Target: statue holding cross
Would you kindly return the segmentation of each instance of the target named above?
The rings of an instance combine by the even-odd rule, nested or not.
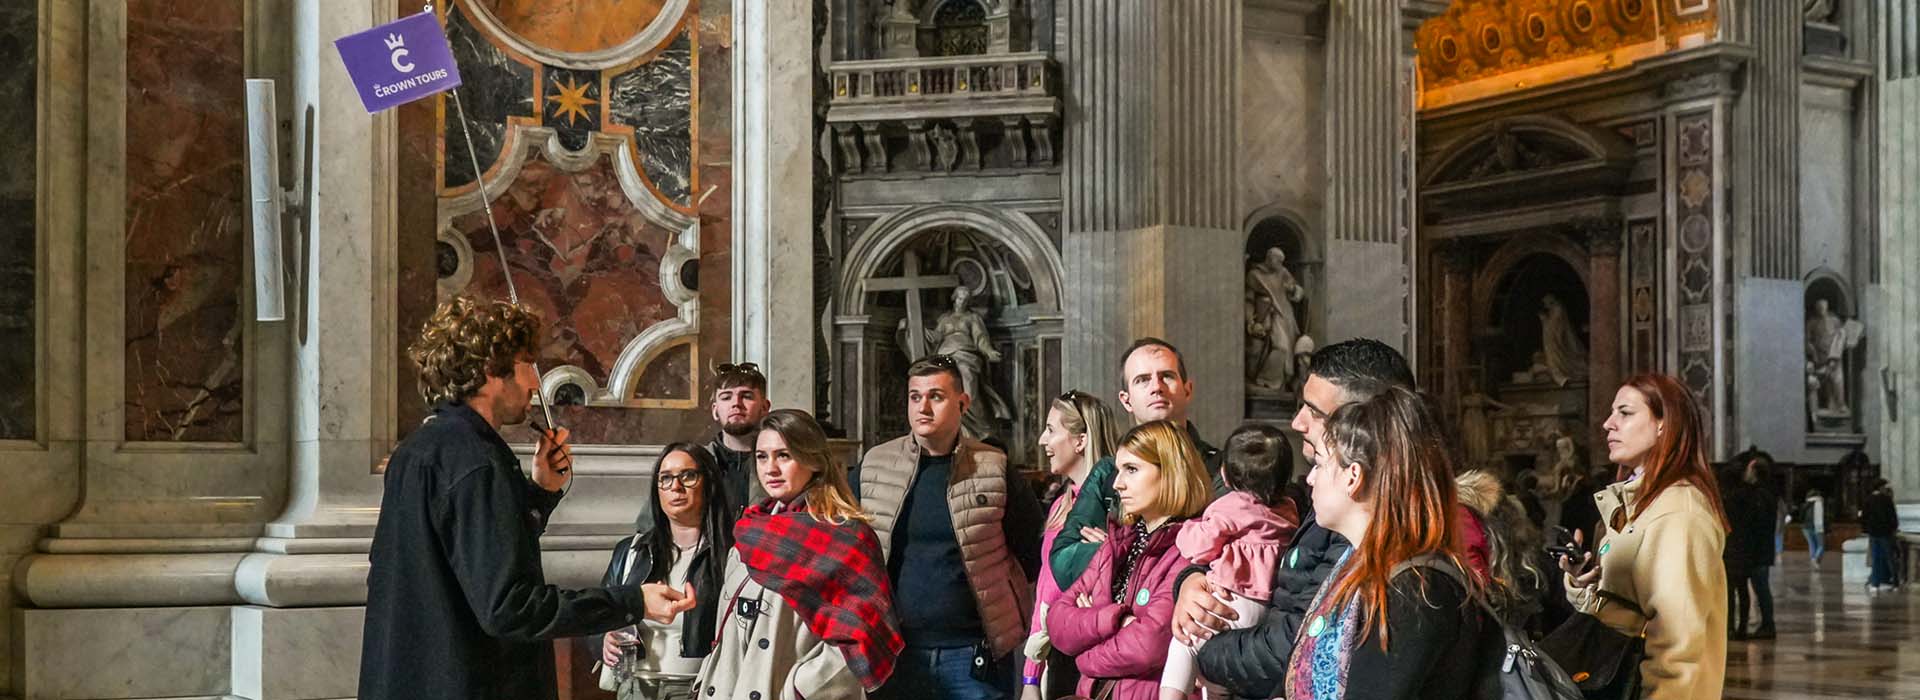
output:
[[[974,293],[954,275],[920,276],[918,254],[910,250],[903,254],[903,277],[867,279],[866,292],[905,291],[907,312],[899,327],[904,337],[902,346],[911,361],[935,354],[952,357],[960,369],[962,389],[974,400],[963,420],[964,427],[974,438],[983,439],[994,434],[995,421],[1009,417],[1006,404],[985,380],[988,363],[1002,361],[1001,353],[993,347],[984,317],[970,307]],[[925,324],[920,295],[922,290],[951,288],[952,309],[941,315],[931,327]]]

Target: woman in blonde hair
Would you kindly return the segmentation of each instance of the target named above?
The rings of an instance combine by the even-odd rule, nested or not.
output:
[[[1115,451],[1112,414],[1105,404],[1090,394],[1075,390],[1066,392],[1052,402],[1040,440],[1050,474],[1060,480],[1046,521],[1040,552],[1050,551],[1054,537],[1059,533],[1086,477],[1093,464]],[[1052,575],[1049,558],[1042,557],[1029,636],[1025,649],[1026,663],[1022,676],[1024,700],[1052,699],[1070,694],[1077,678],[1072,658],[1051,650],[1051,642],[1044,625],[1048,608],[1060,595],[1061,589]],[[1042,687],[1043,673],[1047,683]]]
[[[887,680],[903,645],[891,605],[892,595],[878,540],[852,495],[846,467],[833,458],[818,422],[802,410],[775,410],[762,419],[755,454],[757,474],[769,498],[748,508],[735,527],[735,547],[729,557],[720,595],[728,596],[713,652],[708,655],[693,686],[695,697],[729,700],[773,700],[783,698],[861,698]]]
[[[1128,432],[1119,442],[1115,458],[1117,468],[1114,486],[1126,521],[1110,525],[1109,534],[1084,573],[1049,609],[1046,625],[1056,648],[1075,657],[1082,678],[1077,687],[1082,695],[1097,696],[1110,684],[1114,700],[1150,700],[1158,697],[1160,677],[1170,639],[1175,577],[1188,564],[1174,545],[1182,522],[1203,512],[1212,496],[1211,484],[1198,450],[1184,427],[1164,420],[1143,424]]]

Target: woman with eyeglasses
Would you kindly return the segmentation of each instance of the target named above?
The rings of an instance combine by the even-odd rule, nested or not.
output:
[[[1099,399],[1081,391],[1068,391],[1052,402],[1039,442],[1047,461],[1049,474],[1059,480],[1050,495],[1051,505],[1043,531],[1041,552],[1049,551],[1054,538],[1060,531],[1086,477],[1094,463],[1114,452],[1116,442],[1111,411]],[[1029,628],[1032,632],[1025,646],[1026,664],[1023,673],[1022,700],[1050,699],[1071,695],[1078,678],[1072,657],[1053,650],[1044,625],[1048,608],[1060,595],[1061,589],[1051,572],[1048,558],[1042,557],[1040,565],[1034,610]]]
[[[734,529],[735,543],[720,590],[722,616],[713,649],[701,666],[692,689],[698,698],[724,700],[783,700],[795,698],[863,698],[889,678],[903,644],[892,608],[890,584],[877,537],[852,495],[846,467],[833,457],[820,425],[807,412],[781,408],[762,419],[755,452],[756,473],[769,498],[748,508]]]
[[[717,465],[709,452],[688,442],[670,444],[655,465],[655,486],[651,501],[636,523],[636,533],[617,543],[602,585],[663,583],[681,591],[690,590],[698,605],[677,621],[665,624],[648,621],[604,635],[600,688],[616,692],[620,699],[678,700],[691,697],[690,684],[713,641],[718,610],[717,597],[727,551],[732,550],[732,518],[723,498]]]

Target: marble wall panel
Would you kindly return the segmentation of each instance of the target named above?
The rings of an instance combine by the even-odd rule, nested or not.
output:
[[[603,156],[591,169],[569,173],[542,159],[524,164],[507,191],[494,200],[492,209],[521,301],[537,310],[547,322],[538,356],[544,368],[564,364],[579,366],[595,377],[606,377],[627,341],[651,325],[674,317],[675,308],[661,290],[660,267],[671,232],[646,220],[622,194],[611,160]],[[499,299],[509,296],[485,213],[479,210],[452,219],[451,228],[474,250],[472,278],[464,293]]]
[[[517,170],[505,171],[500,145],[512,123],[553,128],[563,149],[591,144],[594,133],[626,137],[646,195],[677,211],[698,216],[699,259],[679,277],[699,298],[697,330],[688,343],[666,349],[639,371],[630,407],[556,406],[556,419],[583,444],[659,443],[704,435],[709,429],[702,378],[709,364],[730,359],[731,198],[731,4],[722,0],[693,1],[675,31],[653,46],[622,45],[656,16],[643,3],[515,3],[508,0],[464,0],[448,3],[450,33],[472,31],[471,41],[455,40],[466,82],[461,89],[475,130],[479,154],[489,178],[511,178],[492,205],[522,300],[543,311],[550,329],[540,350],[542,369],[574,364],[604,382],[619,351],[651,325],[672,319],[675,309],[662,292],[659,264],[671,232],[639,215],[640,207],[618,185],[614,160],[604,154],[585,170],[560,166],[542,145]],[[467,293],[504,298],[505,287],[484,212],[467,212],[456,198],[472,189],[471,166],[460,168],[454,155],[466,155],[444,100],[400,108],[399,305],[394,353],[398,368],[396,431],[403,436],[424,411],[404,349],[443,293],[436,290],[447,254],[432,216],[418,213],[460,205],[448,228],[473,248]],[[621,57],[603,70],[554,65],[553,55],[617,46]],[[489,11],[530,50],[518,51],[506,37],[488,35],[482,23],[464,23],[460,13]],[[565,27],[530,28],[536,16],[569,16]],[[526,440],[530,433],[509,430],[509,440]],[[618,38],[601,25],[626,27]],[[470,61],[500,70],[469,70]]]
[[[463,79],[459,97],[467,118],[467,132],[460,131],[459,113],[451,103],[444,112],[444,129],[448,136],[442,177],[445,188],[459,188],[474,182],[474,158],[469,152],[467,139],[470,135],[481,170],[490,170],[500,155],[507,121],[511,117],[534,118],[533,97],[534,69],[512,57],[485,37],[474,25],[463,7],[449,9],[445,23],[447,34]]]
[[[244,307],[240,294],[245,274],[244,135],[244,2],[240,0],[131,0],[127,1],[126,132],[125,438],[131,441],[239,441],[243,439]]]
[[[658,16],[666,4],[665,0],[478,0],[477,5],[492,13],[503,26],[529,42],[560,51],[574,53],[600,51],[617,47],[635,36]]]
[[[691,44],[684,31],[658,55],[633,69],[610,78],[611,121],[632,129],[642,172],[657,191],[674,204],[685,206],[689,203],[692,153],[691,118]]]
[[[36,3],[10,3],[0,7],[0,64],[12,67],[0,75],[0,157],[8,166],[0,169],[0,377],[7,378],[0,382],[0,439],[31,439],[35,435],[38,384],[36,304],[38,295],[36,195],[38,35],[39,12]]]

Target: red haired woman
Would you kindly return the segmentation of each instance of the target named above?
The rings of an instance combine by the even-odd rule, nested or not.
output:
[[[1295,700],[1325,700],[1342,698],[1451,700],[1471,697],[1481,665],[1460,660],[1478,658],[1494,627],[1474,601],[1479,579],[1467,574],[1452,464],[1440,424],[1424,398],[1397,386],[1373,398],[1341,407],[1329,420],[1308,479],[1318,522],[1354,544],[1309,607],[1286,673],[1286,697]]]
[[[1640,666],[1641,697],[1649,700],[1720,697],[1724,685],[1727,633],[1726,571],[1721,554],[1729,528],[1715,478],[1707,460],[1702,414],[1691,392],[1670,376],[1643,373],[1631,378],[1618,390],[1605,427],[1609,457],[1617,466],[1617,482],[1595,494],[1602,521],[1598,547],[1577,563],[1561,557],[1570,602],[1614,629],[1633,636],[1645,631],[1645,656]]]

